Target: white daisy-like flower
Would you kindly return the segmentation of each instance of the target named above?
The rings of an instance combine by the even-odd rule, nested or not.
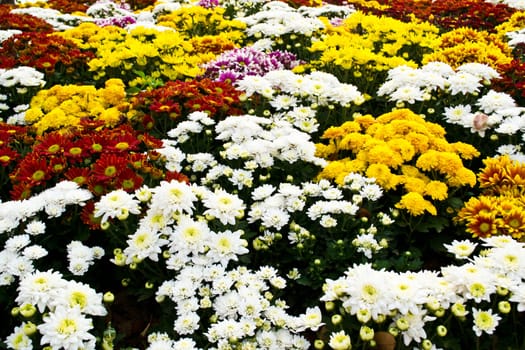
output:
[[[46,225],[44,221],[38,220],[34,219],[36,220],[33,220],[27,224],[25,229],[23,230],[27,233],[33,236],[39,235],[45,233],[46,227]]]
[[[243,232],[239,230],[235,231],[226,230],[226,231],[217,233],[216,235],[212,235],[210,243],[210,250],[207,254],[210,258],[217,262],[224,264],[224,265],[231,260],[237,260],[239,255],[247,254],[250,251],[246,248],[248,244],[246,240],[242,238]]]
[[[448,252],[454,255],[456,259],[468,259],[478,245],[468,240],[463,240],[459,241],[455,240],[449,244],[444,244],[444,246]]]
[[[66,281],[62,277],[62,273],[55,271],[50,270],[46,271],[36,271],[21,278],[18,290],[18,295],[15,300],[18,304],[32,304],[36,306],[39,312],[43,313],[50,304],[57,296],[66,285]]]
[[[27,234],[20,234],[22,235],[18,235],[10,237],[9,237],[5,243],[4,247],[8,250],[14,252],[18,252],[20,251],[31,243],[30,236]]]
[[[20,350],[33,350],[33,346],[32,339],[25,333],[24,328],[25,322],[20,326],[16,326],[11,334],[6,337],[5,341],[5,345],[6,343],[7,348],[11,349]]]
[[[57,297],[51,301],[51,306],[54,307],[75,308],[79,308],[80,312],[84,314],[96,316],[103,316],[107,314],[107,311],[104,306],[102,301],[103,299],[102,293],[98,293],[88,285],[77,281],[68,281]]]
[[[463,105],[459,105],[450,107],[445,107],[444,112],[444,116],[446,121],[453,124],[466,125],[466,120],[470,120],[473,118],[473,114],[471,111],[471,105]]]
[[[142,260],[148,258],[154,261],[158,261],[158,256],[162,251],[162,247],[166,245],[169,241],[160,237],[160,235],[150,230],[146,230],[139,228],[136,232],[129,236],[129,239],[125,242],[129,245],[123,250],[126,257],[126,264],[132,263],[135,259]]]
[[[183,215],[179,219],[170,238],[170,251],[177,251],[190,252],[195,254],[202,253],[206,250],[212,232],[205,221],[195,221],[191,216]]]
[[[336,350],[348,350],[352,348],[351,339],[349,335],[343,330],[339,330],[341,331],[331,333],[329,338],[328,345],[331,349]]]
[[[22,255],[27,258],[31,260],[36,260],[48,255],[48,250],[43,247],[39,245],[32,245],[27,247],[22,251]]]
[[[492,90],[489,91],[489,92],[478,99],[475,105],[479,106],[484,113],[489,113],[496,112],[501,109],[504,109],[516,107],[516,104],[514,100],[509,94]]]
[[[159,210],[163,212],[166,217],[171,217],[175,214],[179,214],[183,213],[192,214],[194,207],[194,202],[198,200],[195,194],[194,194],[191,186],[185,183],[177,181],[162,181],[159,186],[152,188],[152,195],[150,208],[153,210]]]
[[[86,348],[94,348],[96,340],[95,336],[89,333],[93,326],[92,320],[84,316],[78,307],[70,308],[59,307],[48,313],[43,319],[43,323],[37,326],[39,331],[42,336],[41,341],[41,345],[48,344],[52,348],[68,350],[76,350]]]
[[[485,310],[481,310],[477,308],[473,307],[472,309],[473,319],[473,326],[472,328],[478,337],[484,333],[491,334],[495,331],[501,319],[499,315],[493,313],[492,309]]]
[[[185,335],[193,334],[200,326],[200,316],[195,312],[189,312],[178,316],[174,322],[174,329],[178,334]]]
[[[479,78],[472,74],[465,72],[457,72],[447,78],[449,92],[453,95],[456,95],[460,93],[465,95],[472,94],[478,92],[482,85]]]
[[[473,62],[469,62],[463,64],[456,69],[457,72],[466,72],[473,75],[478,77],[479,79],[484,80],[490,81],[492,79],[500,77],[500,74],[493,68],[488,65],[483,63]]]
[[[397,102],[406,102],[413,105],[416,101],[420,101],[424,100],[424,91],[419,87],[412,85],[405,85],[398,88],[389,95],[389,100]]]
[[[236,219],[244,216],[245,203],[237,196],[229,193],[222,189],[218,189],[213,192],[208,192],[203,200],[203,203],[206,208],[204,215],[208,215],[219,220],[222,224],[227,225],[225,224],[235,225]]]

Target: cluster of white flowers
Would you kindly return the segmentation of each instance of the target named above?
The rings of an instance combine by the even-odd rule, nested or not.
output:
[[[246,33],[248,37],[252,37],[258,39],[254,44],[256,47],[269,48],[274,44],[272,38],[279,38],[284,35],[289,34],[304,35],[308,37],[312,36],[315,32],[324,28],[324,24],[321,20],[314,16],[309,16],[283,2],[276,1],[272,1],[264,4],[260,10],[254,14],[247,16],[237,18],[247,24]]]
[[[515,9],[520,10],[525,10],[525,3],[521,0],[484,0],[487,2],[493,4],[503,4]]]
[[[47,271],[35,271],[26,275],[21,279],[18,289],[19,293],[15,300],[19,306],[16,310],[26,317],[30,317],[37,312],[43,314],[43,322],[36,327],[42,336],[40,340],[41,345],[49,345],[53,348],[60,348],[71,350],[82,348],[95,349],[96,337],[89,332],[93,327],[91,316],[105,316],[107,312],[102,302],[102,294],[98,293],[89,286],[80,282],[65,280],[60,272],[51,270]],[[23,322],[21,326],[15,327],[14,331],[6,338],[6,344],[13,349],[25,348],[32,349],[32,340],[26,335],[31,333],[27,332],[28,328],[33,323]]]
[[[245,93],[247,97],[257,94],[267,99],[269,104],[277,112],[273,115],[273,119],[287,120],[300,130],[310,133],[316,132],[318,128],[315,109],[320,106],[335,107],[335,106],[348,107],[361,104],[366,100],[354,85],[340,82],[335,76],[329,73],[318,71],[307,74],[298,74],[288,70],[276,70],[268,73],[263,76],[248,76],[235,82],[236,87]]]
[[[525,245],[506,235],[483,239],[483,254],[472,256],[477,245],[466,240],[453,242],[446,246],[449,252],[460,259],[468,259],[466,263],[459,265],[449,265],[442,268],[440,273],[427,271],[401,273],[375,269],[369,264],[355,265],[347,270],[343,277],[334,280],[328,279],[324,288],[324,294],[321,299],[326,302],[340,302],[346,313],[354,317],[364,325],[371,321],[379,323],[391,320],[390,327],[401,333],[405,346],[413,342],[420,343],[427,338],[427,332],[436,326],[432,322],[449,310],[455,317],[470,317],[473,332],[478,336],[484,333],[492,334],[505,313],[511,310],[508,303],[515,303],[518,312],[525,310],[525,293],[521,287],[525,278]],[[495,310],[486,307],[486,302],[495,300],[505,298],[504,302]]]
[[[94,196],[89,191],[84,189],[80,189],[76,183],[71,181],[63,181],[50,188],[25,200],[17,200],[0,203],[0,234],[14,230],[23,222],[29,221],[39,213],[44,211],[48,218],[59,217],[66,209],[67,205],[83,205]]]
[[[13,114],[18,113],[22,114],[29,106],[24,103],[20,104],[19,98],[29,93],[29,88],[41,88],[47,83],[44,79],[44,74],[31,67],[23,66],[8,69],[0,69],[0,116],[4,110],[5,111],[12,109],[9,114]],[[8,123],[15,124],[23,116],[14,117],[12,116],[8,119]],[[26,99],[29,101],[30,96]],[[10,33],[14,34],[15,32]]]
[[[377,92],[379,96],[388,96],[389,100],[399,104],[429,101],[436,97],[443,101],[447,101],[446,96],[464,95],[472,98],[473,102],[469,104],[450,103],[444,107],[443,117],[446,122],[462,126],[483,137],[488,129],[497,133],[507,135],[512,135],[525,130],[525,109],[518,106],[510,95],[490,89],[485,93],[481,94],[481,89],[489,83],[491,79],[499,77],[499,73],[488,65],[479,63],[467,63],[460,66],[455,70],[445,63],[439,62],[431,62],[419,68],[404,66],[394,68],[389,71],[387,80],[380,87]]]
[[[12,9],[11,13],[20,14],[26,14],[37,17],[45,21],[53,27],[53,29],[58,31],[67,30],[73,28],[77,26],[83,22],[90,21],[89,17],[65,13],[49,8],[45,8],[33,6],[34,7],[20,8]]]
[[[157,300],[162,301],[168,298],[175,303],[176,318],[174,322],[174,329],[181,337],[189,337],[197,332],[202,332],[206,337],[212,349],[223,349],[234,343],[244,348],[265,349],[309,349],[309,343],[305,338],[297,333],[307,329],[317,330],[322,324],[322,316],[319,307],[309,308],[303,315],[293,316],[287,313],[285,302],[274,297],[272,290],[285,289],[286,282],[273,267],[264,266],[255,272],[243,267],[227,270],[223,264],[202,264],[181,266],[175,279],[165,281],[157,290]],[[199,309],[210,310],[214,321],[207,330],[200,328]],[[150,349],[157,349],[159,341],[173,343],[166,335],[153,334],[150,338]],[[197,349],[196,343],[186,338],[191,346],[187,349]]]
[[[67,246],[67,256],[69,263],[68,268],[71,273],[78,276],[82,275],[88,271],[89,267],[95,263],[95,260],[101,259],[105,253],[103,248],[98,246],[91,247],[85,246],[82,242],[78,241],[71,241]]]

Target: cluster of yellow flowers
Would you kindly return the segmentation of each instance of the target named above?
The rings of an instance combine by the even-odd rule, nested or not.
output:
[[[41,90],[33,98],[25,115],[25,121],[34,128],[36,133],[40,135],[49,130],[58,130],[81,126],[82,119],[88,119],[94,121],[101,121],[107,126],[114,126],[120,123],[130,108],[126,98],[125,86],[121,79],[111,79],[105,82],[105,88],[96,89],[93,85],[56,85],[46,90]]]
[[[433,215],[437,215],[437,210],[431,200],[442,201],[448,198],[449,189],[476,185],[476,174],[464,166],[462,161],[475,158],[480,154],[473,146],[461,142],[449,143],[445,137],[445,131],[440,125],[425,121],[422,117],[407,109],[398,109],[375,118],[371,115],[357,116],[351,121],[346,122],[340,126],[331,127],[324,132],[322,139],[328,140],[327,144],[321,143],[317,144],[317,155],[328,160],[328,165],[320,172],[319,177],[333,180],[339,184],[344,184],[346,175],[351,172],[363,174],[374,179],[384,189],[393,193],[402,193],[401,198],[396,204],[397,208],[406,210],[413,216],[421,215],[427,212]]]
[[[424,54],[431,52],[439,46],[439,29],[435,26],[426,22],[414,21],[407,23],[391,18],[365,14],[357,11],[351,15],[339,26],[331,25],[327,20],[326,25],[327,35],[321,40],[313,43],[310,49],[313,52],[320,52],[320,60],[311,62],[313,66],[323,67],[335,65],[346,70],[355,70],[360,68],[364,71],[375,70],[384,71],[400,65],[407,65],[416,68]]]
[[[498,34],[494,34],[465,27],[463,27],[444,33],[441,37],[441,43],[435,51],[425,56],[422,63],[437,61],[446,63],[452,67],[456,68],[463,64],[473,62],[481,63],[489,65],[496,70],[499,65],[511,63],[512,57],[512,50]]]
[[[193,78],[202,73],[201,65],[206,62],[216,57],[217,54],[236,46],[235,40],[240,40],[241,32],[232,30],[217,34],[208,34],[202,37],[190,37],[183,33],[176,30],[163,30],[138,26],[128,30],[114,26],[98,27],[94,24],[84,23],[72,29],[64,31],[60,35],[75,42],[81,49],[95,51],[96,58],[89,61],[89,70],[94,72],[93,79],[102,80],[118,77],[126,77],[130,86],[139,85],[149,78],[160,79],[165,81],[189,78]],[[168,26],[171,22],[167,19],[172,15],[166,15],[161,25]]]
[[[244,36],[244,30],[247,26],[244,22],[237,20],[229,20],[224,17],[225,9],[221,7],[207,8],[199,6],[185,6],[166,14],[161,15],[157,19],[157,24],[163,26],[175,29],[179,32],[189,37],[208,35],[218,35],[222,33],[227,35],[233,42],[239,42]]]
[[[479,185],[483,192],[480,196],[469,199],[455,217],[455,221],[466,225],[466,230],[474,237],[489,237],[493,235],[510,235],[516,239],[521,240],[525,234],[525,194],[523,189],[525,184],[525,165],[520,162],[511,160],[507,155],[493,158],[487,158],[483,160],[485,167],[478,175]]]

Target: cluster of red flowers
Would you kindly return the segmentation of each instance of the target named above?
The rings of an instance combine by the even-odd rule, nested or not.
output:
[[[51,8],[59,11],[63,13],[85,12],[91,4],[92,4],[97,0],[85,0],[81,2],[66,0],[48,0],[46,3],[47,6]]]
[[[95,196],[100,196],[116,189],[122,189],[129,192],[136,190],[144,184],[152,185],[161,180],[179,179],[181,174],[168,172],[158,167],[162,164],[159,153],[154,150],[162,146],[162,142],[144,133],[139,133],[128,125],[122,125],[112,129],[106,128],[98,129],[94,125],[69,132],[63,132],[57,131],[38,136],[31,148],[20,160],[9,175],[12,186],[10,193],[11,199],[24,199],[63,180],[75,181],[80,187],[89,189]],[[12,159],[16,159],[15,153]]]
[[[32,15],[26,14],[20,14],[10,13],[13,7],[9,5],[5,4],[0,4],[0,30],[7,30],[7,29],[24,31],[39,32],[51,32],[53,29],[52,25],[51,25],[44,20]]]
[[[380,10],[376,8],[360,5],[356,5],[360,10],[377,15],[384,15],[404,21],[408,21],[414,16],[418,18],[432,23],[447,30],[463,27],[469,27],[478,30],[487,30],[492,31],[498,25],[508,20],[516,10],[504,4],[494,4],[481,0],[466,0],[462,1],[450,0],[423,0],[419,1],[409,0],[379,0],[378,2],[390,8]]]
[[[92,52],[80,50],[74,42],[52,34],[37,32],[27,32],[14,35],[3,42],[0,51],[0,57],[6,57],[6,59],[0,61],[0,68],[8,69],[17,66],[30,66],[46,74],[46,80],[49,83],[72,83],[82,79],[82,72],[88,72],[87,61],[95,56]],[[60,75],[53,79],[53,77],[56,74]]]
[[[168,81],[164,86],[148,91],[144,91],[135,96],[131,100],[133,108],[142,112],[135,122],[140,126],[154,135],[164,135],[170,130],[181,120],[181,116],[197,111],[202,111],[206,112],[215,119],[220,119],[230,115],[242,114],[241,103],[239,99],[240,93],[231,84],[213,81],[209,79],[187,81]]]
[[[500,65],[498,69],[501,73],[501,78],[492,80],[492,86],[495,90],[507,93],[512,96],[519,105],[525,104],[525,62],[519,59],[515,59],[508,64]]]
[[[28,145],[33,142],[33,138],[29,135],[27,127],[12,125],[0,121],[0,185],[4,189],[7,183],[9,183],[9,174],[15,167],[18,160],[24,155]],[[0,195],[0,200],[3,201],[8,200],[8,194],[3,192]]]

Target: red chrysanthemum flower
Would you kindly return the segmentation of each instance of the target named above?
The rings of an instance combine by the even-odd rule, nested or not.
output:
[[[90,175],[90,170],[89,168],[85,168],[71,167],[64,174],[65,178],[76,183],[81,187],[86,186]]]
[[[103,182],[114,179],[117,179],[123,170],[127,168],[127,159],[122,156],[114,154],[102,154],[100,158],[94,163],[92,171],[92,177],[98,182]]]

